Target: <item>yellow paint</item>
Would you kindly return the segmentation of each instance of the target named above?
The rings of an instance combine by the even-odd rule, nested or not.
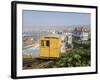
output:
[[[50,57],[49,58],[55,57],[55,58],[60,56],[60,38],[61,37],[52,35],[48,35],[46,36],[41,36],[40,39],[40,43],[39,41],[40,45],[40,57],[48,57],[46,58]]]

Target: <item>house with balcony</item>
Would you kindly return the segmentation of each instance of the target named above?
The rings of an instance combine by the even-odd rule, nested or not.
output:
[[[78,43],[88,43],[89,37],[89,30],[88,32],[87,28],[83,27],[75,27],[75,28],[72,35],[73,39],[73,42]]]

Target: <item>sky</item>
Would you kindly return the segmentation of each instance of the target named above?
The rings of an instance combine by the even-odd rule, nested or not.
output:
[[[35,28],[32,26],[51,26],[49,25],[58,26],[62,26],[77,25],[81,25],[81,24],[85,25],[89,25],[91,21],[90,22],[91,18],[91,15],[88,13],[80,13],[66,12],[58,12],[44,11],[36,11],[32,10],[34,11],[30,10],[23,10],[22,18],[23,20],[23,28],[29,28],[31,27]]]

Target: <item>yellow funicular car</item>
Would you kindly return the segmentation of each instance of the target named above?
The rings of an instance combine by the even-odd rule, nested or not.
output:
[[[57,35],[47,35],[43,36],[40,36],[40,43],[39,41],[40,45],[40,58],[56,58],[60,56],[60,37]]]

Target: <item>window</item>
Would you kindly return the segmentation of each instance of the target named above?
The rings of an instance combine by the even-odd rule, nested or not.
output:
[[[41,46],[48,46],[49,48],[50,42],[49,44],[49,40],[41,40]]]
[[[41,40],[41,46],[44,46],[44,40]]]
[[[50,43],[49,45],[49,40],[46,41],[46,46],[48,46],[49,48]]]

